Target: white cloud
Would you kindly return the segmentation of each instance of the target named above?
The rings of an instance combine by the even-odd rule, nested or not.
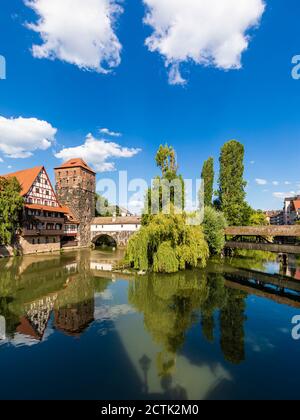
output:
[[[0,163],[3,163],[4,162],[2,158],[0,156]]]
[[[267,180],[263,179],[256,178],[258,179],[255,180],[258,185],[267,185],[268,184]]]
[[[121,60],[120,56],[122,47],[114,31],[115,22],[123,10],[117,0],[24,0],[25,4],[36,12],[39,18],[36,23],[28,23],[26,27],[40,34],[43,43],[39,45],[33,45],[32,52],[34,57],[39,58],[58,59],[75,65],[80,68],[95,71],[99,73],[107,73],[113,68],[119,65]]]
[[[279,182],[278,181],[274,181],[271,183],[275,186],[278,186],[279,184]]]
[[[186,83],[180,72],[180,63],[192,61],[197,64],[216,67],[223,70],[240,69],[242,65],[241,61],[242,53],[247,50],[250,40],[248,30],[258,25],[265,9],[264,0],[143,0],[147,8],[147,13],[144,21],[153,28],[153,34],[146,39],[146,44],[151,52],[158,52],[164,57],[166,66],[169,67],[169,83],[174,84],[182,84]]]
[[[251,163],[249,164],[254,165],[255,163],[255,161],[253,160],[249,162]]]
[[[291,185],[291,182],[287,181],[285,181],[284,184],[287,185]]]
[[[273,193],[273,197],[274,197],[278,199],[284,199],[288,197],[292,197],[296,195],[296,192],[295,191],[292,191],[288,192],[275,192]]]
[[[55,158],[66,160],[78,157],[82,158],[95,168],[94,169],[98,172],[109,172],[115,170],[115,163],[111,161],[111,159],[126,158],[131,158],[138,154],[142,149],[123,147],[117,143],[109,142],[103,139],[97,139],[90,134],[88,134],[84,144],[76,147],[65,148],[59,152],[55,154]]]
[[[27,158],[31,156],[35,150],[47,150],[51,145],[54,142],[57,129],[47,122],[33,118],[25,118],[21,117],[17,118],[10,118],[10,119],[0,116],[0,150],[6,157],[13,158]]]
[[[101,134],[107,135],[111,137],[121,137],[122,135],[122,133],[112,131],[107,128],[103,128],[99,130]]]

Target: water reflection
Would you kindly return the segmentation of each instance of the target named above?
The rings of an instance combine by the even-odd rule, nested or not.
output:
[[[140,278],[131,283],[129,287],[129,301],[138,311],[143,313],[145,327],[150,333],[154,341],[163,347],[162,352],[158,354],[156,363],[159,376],[163,377],[172,373],[176,364],[176,355],[184,344],[186,333],[194,323],[197,323],[200,317],[204,337],[210,342],[214,343],[214,334],[216,330],[215,313],[219,310],[219,320],[221,335],[220,344],[226,360],[237,364],[245,360],[244,338],[245,306],[246,293],[226,287],[224,277],[220,275],[207,276],[206,272],[195,271],[193,272],[180,273],[169,277],[153,276],[146,278]]]
[[[13,369],[13,375],[20,385],[0,383],[0,396],[16,392],[21,397],[26,397],[26,380],[31,377],[32,366],[45,360],[44,368],[48,373],[48,381],[40,388],[37,379],[32,391],[42,398],[48,398],[49,392],[67,398],[100,398],[194,399],[246,396],[250,372],[259,370],[258,350],[266,355],[280,345],[277,336],[269,337],[270,326],[279,315],[291,317],[300,306],[300,282],[284,277],[279,265],[276,274],[269,274],[269,263],[277,265],[276,261],[258,261],[253,255],[231,260],[211,261],[206,270],[194,270],[167,276],[153,275],[136,277],[108,272],[106,268],[113,265],[119,255],[87,250],[55,256],[36,256],[0,261],[0,338],[1,348],[0,369]],[[46,366],[48,358],[55,360],[56,373]],[[292,274],[298,270],[296,261],[292,261],[288,269]],[[77,365],[78,383],[73,381],[73,365]],[[19,352],[28,349],[29,353],[20,353],[21,368],[16,368]],[[60,389],[51,387],[51,381],[56,384],[59,377]],[[237,380],[243,371],[248,372],[246,378]],[[279,367],[272,364],[269,368],[271,372]],[[257,315],[260,302],[264,309]],[[279,332],[280,317],[275,325]],[[280,331],[288,331],[283,323]],[[250,329],[253,322],[259,329]],[[27,363],[22,362],[26,354]],[[272,309],[270,302],[277,306]]]

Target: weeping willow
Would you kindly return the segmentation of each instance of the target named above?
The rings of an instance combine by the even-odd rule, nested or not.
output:
[[[209,249],[202,230],[201,226],[191,226],[186,223],[186,216],[182,214],[176,214],[172,213],[167,215],[161,214],[152,217],[148,225],[142,227],[130,240],[128,245],[125,259],[127,264],[136,270],[151,271],[158,273],[174,273],[189,267],[194,267],[198,266],[205,267],[209,254]]]

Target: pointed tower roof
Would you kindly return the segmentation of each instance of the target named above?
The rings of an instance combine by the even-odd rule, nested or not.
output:
[[[4,175],[2,175],[2,177],[7,178],[11,178],[16,177],[19,182],[22,188],[21,195],[24,196],[28,193],[32,185],[37,177],[43,169],[45,167],[41,166],[40,166],[32,168]]]
[[[84,160],[80,158],[73,158],[75,159],[71,159],[64,163],[60,166],[55,168],[55,170],[72,168],[76,168],[80,167],[92,173],[96,174],[96,172],[92,170]]]

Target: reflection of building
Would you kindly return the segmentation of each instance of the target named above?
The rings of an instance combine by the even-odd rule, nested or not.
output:
[[[52,310],[53,310],[54,304],[57,298],[57,294],[53,294],[55,295],[48,296],[30,304],[29,308],[26,310],[26,314],[22,317],[21,317],[19,326],[17,328],[17,332],[25,336],[33,338],[35,340],[41,341],[43,337],[49,321]]]
[[[69,335],[80,335],[94,320],[94,299],[89,299],[85,301],[73,304],[68,307],[55,310],[55,325],[58,330],[60,330]]]

